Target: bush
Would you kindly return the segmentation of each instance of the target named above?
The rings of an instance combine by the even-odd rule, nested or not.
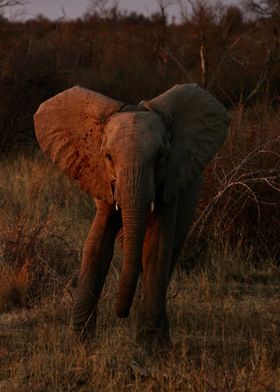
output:
[[[244,21],[236,9],[221,8],[219,18],[211,7],[206,7],[200,6],[179,25],[167,25],[166,20],[159,15],[135,19],[135,15],[118,15],[117,19],[101,19],[98,15],[88,16],[83,20],[52,22],[41,17],[22,23],[17,23],[0,20],[0,34],[2,38],[0,45],[0,150],[6,151],[24,144],[34,144],[33,116],[40,103],[58,92],[77,84],[100,92],[129,103],[136,103],[143,99],[153,97],[177,83],[195,82],[203,84],[229,107],[234,103],[245,101],[254,89],[258,87],[254,98],[259,97],[265,90],[269,98],[279,97],[279,52],[276,39],[272,32],[275,25],[275,19],[250,22]],[[206,70],[202,72],[201,58],[202,48],[204,53]]]
[[[46,296],[58,295],[65,287],[67,282],[74,282],[78,265],[80,261],[80,248],[94,213],[91,200],[85,195],[81,195],[78,189],[71,183],[51,164],[41,158],[41,154],[33,154],[33,157],[27,157],[23,154],[6,160],[1,167],[1,174],[0,192],[2,195],[0,213],[0,264],[1,272],[0,293],[3,308],[14,305],[30,305]]]
[[[214,161],[209,166],[206,171],[202,197],[196,220],[189,238],[191,244],[197,243],[197,252],[203,252],[208,249],[209,244],[220,244],[221,248],[230,245],[233,251],[236,246],[242,246],[244,257],[251,255],[254,262],[273,259],[279,263],[280,259],[280,245],[279,241],[280,219],[280,163],[279,159],[280,141],[280,113],[269,104],[263,103],[245,109],[241,106],[235,107],[231,112],[231,127],[229,136],[224,146]]]

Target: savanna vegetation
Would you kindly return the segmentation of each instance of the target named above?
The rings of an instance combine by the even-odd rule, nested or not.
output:
[[[248,1],[239,6],[215,6],[205,1],[182,1],[182,18],[180,23],[167,23],[167,2],[158,1],[159,12],[149,17],[125,13],[103,1],[92,1],[87,14],[82,19],[50,21],[41,16],[23,23],[0,18],[0,254],[0,391],[212,391],[280,391],[280,234],[280,98],[279,0]],[[91,198],[83,193],[46,159],[39,150],[35,140],[32,116],[41,102],[60,91],[78,84],[130,103],[155,96],[175,84],[196,82],[209,90],[225,104],[231,114],[231,128],[226,144],[206,171],[203,190],[194,223],[170,287],[168,305],[172,327],[173,345],[168,353],[157,357],[148,355],[134,341],[136,318],[140,297],[138,292],[129,320],[117,320],[114,311],[115,294],[120,270],[120,250],[118,245],[101,301],[97,335],[92,343],[81,344],[68,326],[82,247],[95,211]]]

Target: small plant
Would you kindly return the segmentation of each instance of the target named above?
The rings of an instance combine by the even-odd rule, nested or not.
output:
[[[82,241],[86,231],[86,222],[90,222],[93,211],[88,198],[83,196],[58,173],[53,166],[36,156],[28,158],[23,154],[18,156],[16,160],[6,161],[2,170],[2,181],[0,188],[3,195],[0,211],[0,264],[1,272],[0,286],[1,308],[6,309],[15,306],[29,306],[64,289],[68,279],[75,280],[76,268],[79,262],[80,249],[73,247],[72,235],[76,235]],[[74,233],[72,229],[68,229],[67,225],[73,226],[75,222],[75,216],[78,212],[68,206],[74,206],[76,202],[79,207],[79,221],[77,225],[81,223],[85,225],[81,232]],[[79,242],[77,239],[74,246],[78,246]]]

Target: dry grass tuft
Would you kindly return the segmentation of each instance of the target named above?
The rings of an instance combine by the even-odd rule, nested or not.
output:
[[[81,345],[69,327],[71,297],[52,297],[38,307],[24,311],[7,313],[0,317],[2,374],[3,384],[12,390],[29,391],[74,390],[90,391],[94,390],[155,391],[250,391],[279,390],[280,363],[279,304],[279,270],[248,271],[248,281],[240,280],[209,265],[199,272],[188,274],[180,270],[172,281],[168,303],[168,310],[170,315],[173,344],[170,350],[159,355],[149,355],[134,343],[135,325],[139,303],[135,303],[130,318],[126,320],[118,320],[113,312],[114,305],[112,288],[116,282],[115,274],[112,268],[101,302],[96,340]],[[266,280],[258,280],[258,274],[266,275]]]
[[[196,222],[181,258],[182,268],[178,268],[170,286],[168,301],[173,344],[169,351],[150,355],[136,345],[134,340],[137,314],[140,303],[140,295],[138,290],[130,318],[122,321],[116,318],[114,308],[120,264],[119,256],[116,252],[101,300],[96,339],[83,345],[79,342],[69,326],[75,280],[79,264],[81,248],[93,216],[92,202],[39,154],[20,154],[1,162],[0,175],[0,391],[175,391],[256,392],[280,390],[280,308],[279,227],[279,115],[273,109],[263,106],[245,111],[238,106],[232,114],[232,126],[230,138],[214,164],[207,170],[205,184]]]
[[[23,154],[16,158],[4,161],[1,167],[1,177],[0,192],[3,196],[1,200],[0,219],[0,266],[1,270],[0,289],[1,296],[0,309],[9,309],[14,306],[30,306],[47,295],[52,295],[61,291],[69,279],[74,280],[80,256],[80,247],[93,214],[93,209],[90,199],[80,193],[73,185],[39,154],[28,157]]]
[[[244,257],[250,257],[252,262],[261,262],[266,259],[280,262],[280,244],[279,240],[280,218],[280,111],[269,103],[264,102],[246,109],[242,106],[235,107],[231,114],[231,127],[229,136],[223,148],[212,164],[207,168],[201,201],[196,219],[189,237],[192,248],[191,263],[192,259],[207,257],[209,246],[214,243],[216,247],[223,249],[230,246],[232,252],[241,249]]]

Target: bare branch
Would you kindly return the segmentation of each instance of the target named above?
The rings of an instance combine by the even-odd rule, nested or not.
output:
[[[240,207],[237,213],[232,219],[232,223],[234,221],[244,208],[249,200],[253,200],[257,213],[258,220],[260,219],[261,211],[260,206],[264,204],[269,205],[280,205],[278,200],[274,201],[266,201],[261,198],[257,191],[256,185],[266,186],[275,192],[280,194],[280,167],[278,164],[276,167],[254,171],[251,171],[247,169],[253,159],[258,159],[261,154],[275,155],[274,149],[269,149],[269,145],[272,146],[280,143],[280,138],[276,138],[276,139],[268,141],[264,144],[259,146],[246,155],[240,162],[239,164],[226,174],[220,183],[217,193],[204,209],[194,224],[188,236],[188,239],[194,232],[199,231],[196,235],[197,242],[199,240],[214,209],[221,201],[226,200],[224,195],[227,195],[227,200],[224,205],[223,210],[224,212],[221,220],[225,220],[230,211],[234,210],[235,204],[240,203]],[[238,198],[235,193],[234,199],[228,196],[229,190],[235,190],[240,189]]]
[[[118,10],[118,1],[116,0],[89,0],[89,4],[87,8],[87,13],[90,15],[97,15],[102,18],[109,18],[111,19],[114,13],[115,14]]]
[[[261,0],[257,1],[253,0],[244,0],[243,3],[246,9],[254,14],[259,16],[261,17],[265,17],[280,16],[280,1],[278,0]]]
[[[223,63],[228,56],[229,58],[231,50],[237,45],[240,40],[241,37],[239,35],[234,42],[227,48],[223,56],[217,66],[213,74],[212,75],[211,79],[208,84],[207,88],[210,89],[213,85],[215,82],[217,76]]]
[[[0,8],[8,7],[21,6],[28,4],[28,1],[22,0],[0,0]]]
[[[277,64],[280,63],[280,54],[278,41],[277,39],[275,47],[272,48],[268,53],[267,59],[263,70],[255,87],[248,95],[245,99],[246,104],[247,103],[255,96],[256,96],[266,81],[268,80],[270,72],[272,67]]]
[[[187,82],[191,83],[192,81],[187,70],[178,59],[171,51],[172,50],[168,49],[168,54],[171,59],[172,59],[182,72],[184,75]]]

